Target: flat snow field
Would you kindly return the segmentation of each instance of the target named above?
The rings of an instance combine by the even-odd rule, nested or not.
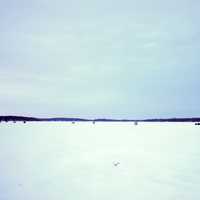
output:
[[[200,126],[195,126],[194,123],[141,123],[137,126],[132,123],[127,123],[109,122],[92,124],[91,122],[82,122],[73,124],[69,122],[29,122],[25,124],[19,122],[15,123],[0,123],[0,200],[113,200],[200,200]]]

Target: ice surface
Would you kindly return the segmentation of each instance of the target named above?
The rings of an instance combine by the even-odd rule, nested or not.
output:
[[[109,200],[113,199],[118,200],[200,200],[200,127],[196,126],[192,123],[141,123],[137,126],[132,123],[98,123],[94,124],[85,122],[72,124],[70,123],[59,123],[31,122],[24,124],[19,122],[15,124],[11,123],[0,123],[0,200]]]

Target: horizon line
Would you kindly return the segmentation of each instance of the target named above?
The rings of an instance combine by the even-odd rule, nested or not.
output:
[[[139,121],[137,122],[142,121],[189,121],[193,122],[196,121],[200,121],[200,117],[167,117],[141,118],[134,118],[130,119],[126,118],[105,118],[107,117],[100,118],[102,117],[96,118],[91,118],[73,117],[38,117],[15,115],[0,115],[0,121],[10,121],[14,120],[15,121]]]

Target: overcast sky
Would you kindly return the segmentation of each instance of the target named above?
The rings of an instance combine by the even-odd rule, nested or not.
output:
[[[199,54],[200,50],[200,0],[170,0],[166,1],[156,0],[98,0],[79,0],[75,1],[61,0],[7,0],[0,2],[0,116],[9,114],[38,116],[103,117],[128,118],[169,117],[185,117],[198,116],[200,112],[200,58]]]

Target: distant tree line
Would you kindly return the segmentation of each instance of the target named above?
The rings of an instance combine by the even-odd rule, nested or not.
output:
[[[33,117],[15,116],[0,116],[0,122],[2,121],[7,122],[11,121],[15,122],[20,121],[26,122],[29,121],[60,121],[79,122],[90,121],[94,123],[97,122],[134,122],[136,126],[138,122],[200,122],[200,118],[163,118],[147,119],[139,120],[133,119],[135,120],[121,119],[108,119],[104,118],[94,119],[74,118],[37,118]]]

